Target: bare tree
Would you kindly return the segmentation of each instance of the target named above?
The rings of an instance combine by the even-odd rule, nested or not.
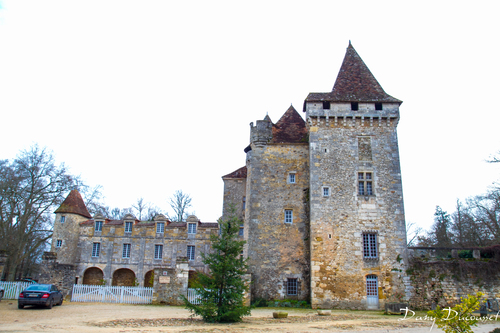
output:
[[[189,195],[182,192],[181,190],[177,190],[174,194],[169,200],[169,204],[174,211],[174,215],[172,216],[169,215],[168,218],[172,221],[176,221],[178,222],[185,221],[187,217],[187,209],[191,207],[191,203],[192,199]]]
[[[409,222],[406,224],[407,242],[407,246],[416,246],[419,237],[422,233],[423,232],[423,228],[418,226],[415,222]]]
[[[6,274],[9,281],[15,280],[16,272],[23,270],[21,266],[31,263],[34,255],[39,249],[44,247],[47,241],[52,235],[53,218],[52,213],[57,206],[62,202],[67,194],[77,183],[76,178],[68,174],[64,164],[56,165],[53,156],[45,148],[41,149],[36,145],[27,150],[21,151],[16,159],[12,162],[5,160],[0,162],[0,251],[7,254]]]
[[[133,204],[132,207],[133,208],[137,211],[137,217],[140,219],[138,220],[142,220],[142,215],[147,209],[149,205],[150,204],[146,202],[145,203],[144,198],[140,197],[142,198],[137,199],[136,204]]]

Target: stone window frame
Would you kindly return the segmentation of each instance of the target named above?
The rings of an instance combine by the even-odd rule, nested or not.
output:
[[[54,247],[59,248],[63,247],[62,246],[62,244],[63,240],[59,239],[56,241],[56,246]]]
[[[165,223],[166,222],[157,222],[156,225],[156,233],[162,234],[164,233]]]
[[[330,188],[329,186],[323,186],[322,189],[322,196],[325,197],[330,197],[331,193]]]
[[[187,257],[189,261],[194,261],[195,259],[195,245],[187,245]]]
[[[293,224],[293,209],[289,209],[287,208],[285,209],[284,210],[284,223],[287,224]]]
[[[99,242],[94,242],[93,244],[91,256],[95,258],[99,257],[100,255],[100,247],[101,243]]]
[[[374,192],[375,186],[374,184],[375,180],[375,176],[373,171],[369,170],[358,170],[357,174],[356,172],[357,190],[358,196],[371,197],[375,196],[375,190]]]
[[[186,233],[191,234],[196,234],[197,232],[197,223],[188,223],[188,232]]]
[[[129,221],[126,221],[124,226],[124,232],[127,233],[131,233],[132,231],[133,226],[133,222]]]
[[[297,174],[296,176],[297,172],[296,171],[292,171],[288,173],[287,179],[287,183],[290,184],[296,184],[297,182]]]
[[[65,223],[66,216],[62,215],[64,216],[61,216],[60,221],[60,223]]]
[[[122,258],[125,259],[130,259],[131,253],[131,244],[129,243],[124,243],[122,249]]]
[[[297,278],[287,278],[286,283],[286,295],[289,296],[296,296],[298,295],[299,287],[298,289],[299,283],[299,279]]]
[[[100,220],[96,220],[94,224],[94,232],[102,232],[102,229],[104,222]]]
[[[379,239],[378,232],[371,230],[366,230],[368,231],[363,231],[361,236],[362,238],[362,251],[364,260],[379,260],[379,250],[378,245]]]
[[[154,259],[161,260],[163,257],[163,244],[155,244]]]

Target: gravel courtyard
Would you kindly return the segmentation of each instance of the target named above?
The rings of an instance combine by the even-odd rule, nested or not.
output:
[[[321,317],[317,315],[316,311],[309,309],[287,309],[290,318],[284,319],[272,319],[272,312],[277,309],[263,308],[252,309],[252,316],[246,317],[243,322],[234,324],[205,324],[198,318],[190,318],[190,313],[182,307],[96,303],[76,303],[66,302],[61,306],[57,306],[52,309],[36,308],[28,307],[22,310],[17,309],[17,301],[11,300],[1,300],[0,305],[0,332],[305,332],[353,332],[369,330],[373,333],[392,332],[418,333],[429,332],[432,322],[419,322],[412,319],[408,320],[399,320],[403,316],[384,316],[381,312],[365,311],[333,311],[332,316]],[[489,332],[495,327],[500,327],[500,320],[493,324],[481,325],[474,332],[483,333]],[[433,327],[432,332],[441,332]]]

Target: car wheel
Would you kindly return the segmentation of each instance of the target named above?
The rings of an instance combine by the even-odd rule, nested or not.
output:
[[[60,305],[59,306],[63,304],[63,299],[62,296],[60,302],[56,305]]]
[[[51,309],[53,306],[53,300],[51,299],[48,304],[47,307],[49,309]]]
[[[24,307],[24,305],[23,304],[19,304],[18,302],[18,309],[23,309]]]

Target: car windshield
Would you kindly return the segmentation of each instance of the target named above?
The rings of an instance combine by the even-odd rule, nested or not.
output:
[[[25,289],[27,291],[50,291],[50,285],[32,285]]]

